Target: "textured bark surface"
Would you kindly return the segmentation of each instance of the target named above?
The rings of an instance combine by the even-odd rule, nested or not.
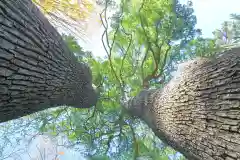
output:
[[[128,103],[128,108],[132,114],[139,117],[144,120],[160,139],[182,153],[190,160],[240,160],[240,48],[236,48],[226,52],[222,55],[209,60],[205,59],[197,59],[188,63],[183,72],[177,79],[173,80],[162,90],[156,90],[144,91],[134,98]]]
[[[50,24],[44,16],[40,12],[36,6],[32,4],[31,0],[1,0],[0,3],[0,122],[2,122],[20,117],[51,107],[62,105],[67,105],[80,108],[86,108],[95,105],[97,98],[92,86],[92,79],[90,70],[86,64],[78,63],[76,58],[74,56],[68,49],[58,33]]]

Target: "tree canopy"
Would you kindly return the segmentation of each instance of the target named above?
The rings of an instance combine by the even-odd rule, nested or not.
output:
[[[34,128],[40,132],[54,136],[61,134],[66,135],[71,146],[84,145],[85,157],[92,160],[125,159],[151,159],[155,160],[174,159],[185,159],[181,154],[165,144],[155,136],[145,123],[135,117],[130,116],[123,106],[130,98],[136,96],[141,90],[148,89],[163,88],[173,77],[172,73],[177,70],[177,64],[196,57],[211,57],[218,51],[222,50],[222,46],[218,45],[217,40],[221,39],[228,32],[228,44],[235,42],[239,39],[239,15],[231,15],[235,20],[231,25],[231,35],[229,30],[228,23],[224,23],[223,28],[214,32],[215,38],[203,38],[201,35],[201,29],[196,28],[197,19],[194,14],[194,10],[190,4],[182,4],[178,1],[164,0],[121,0],[111,19],[107,18],[107,11],[110,10],[108,3],[104,3],[102,12],[100,16],[104,31],[102,37],[102,42],[107,55],[106,57],[98,57],[88,51],[84,51],[84,47],[78,45],[77,38],[72,35],[62,35],[62,36],[69,48],[78,58],[79,62],[83,61],[89,64],[93,75],[93,82],[99,97],[97,105],[93,108],[83,110],[63,106],[56,109],[43,111],[30,116],[36,126]],[[81,6],[78,1],[34,0],[35,3],[39,5],[44,13],[56,18],[57,22],[61,21],[61,17],[55,17],[57,12],[62,14],[75,21],[80,21],[87,18],[88,14],[93,10],[93,6],[90,1],[83,1]]]
[[[96,3],[90,0],[33,0],[33,1],[41,10],[54,26],[55,27],[61,30],[62,32],[69,33],[69,32],[76,37],[83,39],[81,40],[86,40],[87,36],[85,33],[87,20],[91,17],[91,15],[96,9]]]

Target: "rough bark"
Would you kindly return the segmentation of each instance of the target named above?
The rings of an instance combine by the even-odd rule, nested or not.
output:
[[[210,59],[197,59],[188,63],[184,70],[177,79],[173,80],[162,89],[156,90],[149,90],[143,91],[129,102],[127,106],[130,113],[144,120],[160,139],[182,153],[190,160],[240,160],[240,48],[236,48],[225,52],[220,56]]]
[[[1,0],[0,3],[0,122],[2,122],[20,117],[51,107],[62,105],[67,105],[80,108],[86,108],[95,105],[97,98],[92,86],[92,80],[90,68],[85,64],[77,62],[77,60],[67,47],[59,34],[50,24],[38,9],[30,0]]]

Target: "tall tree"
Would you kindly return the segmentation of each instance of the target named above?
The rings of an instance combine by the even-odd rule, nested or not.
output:
[[[117,29],[110,33],[109,44],[104,46],[109,49],[108,56],[111,70],[113,74],[113,77],[116,77],[116,84],[120,84],[124,88],[122,93],[128,91],[126,98],[127,97],[134,96],[141,89],[134,86],[141,86],[141,77],[144,82],[160,82],[158,78],[162,76],[168,61],[172,54],[172,50],[168,48],[175,48],[174,44],[177,40],[181,40],[181,44],[179,48],[184,47],[188,44],[188,40],[194,36],[194,31],[191,26],[185,24],[189,16],[190,22],[194,21],[194,19],[191,15],[191,7],[189,10],[190,12],[184,12],[185,7],[181,7],[181,5],[176,5],[177,9],[176,15],[172,11],[171,1],[133,1],[124,2],[128,5],[122,7],[123,13],[116,15],[116,22],[113,27]],[[158,129],[157,135],[163,140],[176,149],[180,151],[190,159],[211,159],[218,158],[217,155],[212,154],[208,157],[204,155],[204,150],[198,155],[197,153],[201,151],[193,148],[196,146],[189,147],[187,145],[182,148],[175,147],[175,143],[169,143],[164,136],[161,136],[160,132],[165,132],[166,128],[167,135],[171,135],[171,129],[168,133],[168,128],[171,128],[171,124],[175,128],[181,130],[188,131],[176,118],[177,123],[175,125],[173,120],[171,118],[171,113],[167,114],[165,112],[161,113],[160,108],[165,106],[160,105],[161,103],[166,104],[162,101],[158,102],[160,109],[152,107],[156,114],[157,115],[150,113],[151,109],[142,109],[140,106],[146,104],[151,106],[151,98],[148,98],[153,91],[141,91],[139,96],[136,97],[128,103],[131,114],[135,115],[139,112],[139,116],[152,127],[154,131]],[[196,44],[190,46],[189,53],[193,52],[201,55],[199,56],[211,56],[206,53],[209,48],[216,49],[214,41],[206,39],[207,40],[198,39],[198,43],[194,42]],[[165,90],[167,94],[169,92],[171,98],[171,91],[174,90],[173,96],[181,95],[181,90],[177,90],[173,87],[168,90],[164,89],[157,89],[154,99],[158,99],[163,100],[160,91]],[[182,84],[182,88],[187,90],[192,91],[191,85],[196,86],[196,74],[192,74],[192,81]],[[150,120],[146,119],[153,117],[153,122],[157,121],[163,117],[167,126],[168,115],[170,120],[168,126],[160,130],[161,124],[149,123]],[[205,99],[201,103],[198,97],[193,97],[197,99],[194,106],[201,106]],[[175,103],[173,98],[167,109],[169,109]],[[183,121],[187,118],[184,114],[177,110],[183,117]],[[199,83],[208,85],[208,82],[202,80]],[[149,83],[143,83],[145,88],[149,88]],[[200,115],[201,112],[197,113],[197,111],[193,110],[194,114]],[[180,106],[176,98],[176,108]],[[116,62],[122,69],[117,69]],[[187,65],[193,68],[195,63],[192,63],[192,65]],[[226,150],[226,155],[222,156],[229,157]],[[108,26],[106,23],[105,27],[107,31]],[[194,140],[194,135],[190,141],[190,142]],[[184,105],[181,98],[179,101]],[[135,109],[138,105],[140,110]],[[139,7],[139,10],[132,9]],[[185,105],[190,107],[187,102]],[[140,74],[144,71],[143,76]],[[105,18],[102,22],[106,22]],[[203,73],[200,77],[207,73]],[[169,88],[168,84],[165,88]],[[178,134],[178,130],[174,131]],[[181,147],[181,143],[177,145]],[[195,66],[201,69],[198,65]],[[186,69],[187,74],[191,74],[187,71]],[[190,94],[189,99],[192,98]],[[119,56],[119,59],[115,58]],[[192,37],[188,35],[193,35]],[[158,85],[157,87],[162,87]]]
[[[1,18],[0,35],[0,105],[0,122],[2,122],[30,114],[47,108],[65,104],[79,108],[86,108],[95,105],[97,97],[92,87],[92,78],[90,70],[86,64],[77,62],[77,58],[71,53],[56,30],[52,27],[45,17],[41,13],[37,7],[29,0],[2,0],[0,3],[0,14]]]
[[[237,48],[232,53],[226,52],[224,56],[217,57],[210,60],[203,60],[199,59],[188,64],[178,82],[171,81],[164,89],[150,90],[144,90],[137,96],[124,105],[129,110],[132,115],[138,116],[144,120],[162,140],[183,153],[188,159],[237,159],[239,143],[239,119],[237,116],[239,108],[238,88],[239,72],[237,67],[239,67],[239,53]],[[124,27],[120,30],[122,35],[129,35],[127,40],[120,36],[117,41],[121,47],[114,47],[115,54],[109,61],[99,60],[91,58],[88,60],[93,66],[95,74],[94,81],[100,91],[101,99],[95,109],[91,111],[92,115],[84,124],[78,122],[85,119],[79,112],[71,111],[72,117],[58,123],[62,126],[67,127],[70,138],[79,140],[80,138],[87,143],[90,142],[103,154],[112,156],[115,154],[109,154],[109,148],[113,146],[123,152],[127,152],[126,148],[132,148],[134,155],[130,156],[135,159],[150,151],[153,151],[158,154],[152,157],[159,157],[160,151],[145,146],[151,146],[145,141],[141,141],[134,128],[139,126],[133,123],[131,119],[125,115],[123,110],[118,109],[125,104],[121,100],[122,93],[129,92],[127,97],[134,96],[138,93],[141,88],[141,82],[149,75],[153,75],[153,80],[155,80],[154,76],[159,74],[168,63],[164,63],[164,56],[168,54],[168,62],[174,50],[168,51],[168,47],[177,50],[186,44],[189,40],[189,36],[181,33],[189,33],[194,36],[194,31],[193,27],[184,21],[188,17],[194,22],[194,18],[187,8],[187,13],[179,16],[185,18],[179,18],[172,13],[171,4],[167,3],[169,1],[152,1],[139,11],[135,12],[135,16],[125,15],[131,19],[130,28],[136,27],[137,22],[139,34],[135,37],[139,48],[138,53],[127,55],[128,51],[129,42],[132,42],[130,32],[125,32],[129,21],[125,21]],[[21,23],[29,32],[13,32],[13,36],[22,34],[26,34],[24,43],[28,42],[27,46],[22,44],[20,38],[13,44],[18,48],[11,48],[7,51],[15,51],[14,54],[19,53],[23,55],[33,52],[20,52],[21,47],[31,51],[37,47],[39,60],[42,56],[41,51],[44,50],[45,42],[49,42],[50,47],[45,55],[51,55],[44,60],[47,62],[55,60],[58,66],[44,65],[41,67],[46,67],[49,75],[53,77],[51,73],[60,73],[55,76],[59,76],[63,73],[71,76],[72,70],[77,73],[73,66],[77,66],[73,56],[66,49],[58,36],[51,32],[58,34],[47,27],[50,25],[43,23],[46,30],[42,31],[43,27],[38,28],[43,21],[36,21],[42,18],[28,17],[29,13],[35,13],[28,1],[0,1],[1,15],[10,14],[10,19],[15,16],[20,16],[23,18],[16,18],[14,25]],[[79,94],[77,77],[74,82],[64,91],[70,91],[64,94],[71,96]],[[16,86],[16,81],[21,82],[26,79],[15,80],[5,74],[1,80],[4,79],[4,82],[15,81],[6,87],[8,92],[13,91],[13,97],[16,90],[11,90],[11,86]],[[34,93],[41,93],[37,98],[45,98],[41,102],[52,104],[59,100],[58,104],[65,100],[57,99],[52,101],[45,97],[40,96],[45,93],[42,89],[38,92],[38,86],[33,89]],[[25,67],[29,71],[36,71],[32,65],[24,63],[32,63],[31,59],[21,64],[18,57],[14,57],[20,66]],[[145,63],[143,67],[136,67],[141,65],[136,57],[144,51],[150,52],[145,60],[143,55],[139,56]],[[145,46],[149,46],[148,42],[155,42],[155,38],[160,41],[151,46],[153,51],[145,50],[140,47]],[[35,83],[41,82],[39,77],[32,77],[26,80]],[[55,78],[50,80],[51,85],[59,84],[57,80],[61,82],[65,80]],[[174,40],[180,40],[183,39],[182,46],[173,46]],[[6,43],[4,38],[1,47],[9,47],[12,41]],[[4,32],[3,37],[11,33],[7,28],[1,27]],[[158,25],[153,25],[159,16],[160,13],[162,19]],[[162,44],[161,55],[157,54],[159,44]],[[7,101],[14,104],[18,99],[16,95],[15,98]],[[157,36],[155,29],[159,29],[163,35]],[[135,9],[130,6],[125,12],[128,13]],[[57,117],[60,111],[55,111],[52,117]],[[57,38],[59,39],[53,45],[51,40]],[[41,37],[37,39],[31,35],[37,32],[36,36]],[[23,93],[24,98],[29,98],[29,94]],[[121,50],[122,56],[117,56],[118,50]],[[23,109],[27,106],[20,105],[15,106]],[[136,47],[132,47],[132,54],[136,51]],[[184,14],[185,7],[179,7]],[[10,63],[13,65],[7,69],[14,69],[14,63]],[[139,1],[134,1],[133,5],[139,4]],[[162,6],[163,12],[159,11],[159,7]],[[7,25],[12,23],[7,23],[4,21],[1,23]],[[178,22],[175,26],[170,22]],[[48,80],[44,88],[49,86]],[[144,69],[143,79],[140,78]],[[25,7],[26,6],[31,7],[30,11]],[[156,67],[158,72],[152,72]],[[32,96],[33,100],[37,100],[35,96]],[[65,126],[69,122],[72,126]],[[52,125],[52,129],[59,126]],[[25,4],[18,8],[20,3]],[[32,29],[38,30],[32,33]],[[119,143],[119,147],[113,144]],[[45,41],[41,43],[42,37]],[[151,85],[152,79],[148,81]],[[175,32],[170,32],[173,28]],[[146,30],[146,34],[141,34]],[[171,45],[168,40],[172,40]],[[159,68],[155,66],[159,63]],[[31,90],[30,85],[27,90]],[[48,88],[48,92],[53,88]],[[1,99],[1,103],[6,101]],[[97,144],[102,144],[102,146],[97,146]],[[34,24],[26,26],[29,23]],[[28,38],[30,32],[30,41]],[[167,28],[167,32],[163,31]],[[110,35],[114,38],[114,34]],[[92,121],[88,120],[92,117]],[[156,144],[152,146],[156,148]],[[6,40],[13,40],[9,38]],[[154,75],[151,73],[158,73]],[[20,102],[27,102],[23,100]],[[151,15],[152,17],[146,18]]]
[[[131,100],[125,105],[131,114],[139,117],[145,121],[152,129],[159,138],[171,146],[185,155],[189,159],[200,160],[204,159],[213,160],[228,160],[226,159],[236,160],[240,158],[240,89],[240,73],[239,69],[240,65],[240,48],[235,48],[213,58],[209,59],[200,58],[186,63],[182,73],[178,78],[169,82],[163,89],[149,90],[144,90]]]

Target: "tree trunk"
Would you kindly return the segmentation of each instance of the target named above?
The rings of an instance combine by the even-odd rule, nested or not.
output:
[[[67,47],[58,33],[50,24],[35,5],[29,0],[1,0],[0,3],[0,122],[2,122],[20,117],[51,107],[62,105],[67,105],[80,108],[86,108],[95,105],[97,97],[92,87],[92,81],[91,72],[88,66],[82,63],[78,63],[77,60]]]
[[[143,91],[137,96],[128,102],[127,107],[131,114],[139,117],[144,120],[160,139],[182,153],[190,160],[240,160],[240,48],[236,48],[225,52],[220,56],[210,59],[197,59],[188,63],[179,78],[171,81],[161,90],[150,90]]]

